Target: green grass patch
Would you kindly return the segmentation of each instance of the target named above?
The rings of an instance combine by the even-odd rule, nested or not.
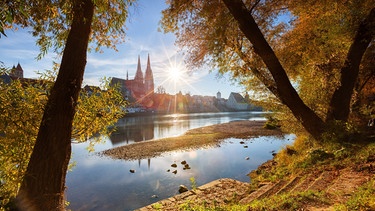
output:
[[[361,186],[358,191],[357,191],[350,197],[348,201],[344,204],[335,205],[335,210],[343,211],[358,210],[375,210],[375,178],[374,178],[362,186]]]
[[[268,211],[291,210],[297,210],[304,207],[308,203],[313,203],[317,205],[321,205],[323,206],[328,205],[329,201],[325,194],[320,192],[312,191],[305,191],[307,192],[302,192],[290,194],[289,193],[285,194],[275,195],[264,199],[252,201],[249,205],[249,210],[256,211],[263,211],[267,210]]]

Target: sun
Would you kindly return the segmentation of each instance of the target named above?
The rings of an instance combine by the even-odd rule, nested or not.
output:
[[[183,70],[180,68],[176,66],[170,66],[172,67],[168,68],[168,76],[171,80],[177,82],[175,81],[180,81],[182,79],[183,75]]]

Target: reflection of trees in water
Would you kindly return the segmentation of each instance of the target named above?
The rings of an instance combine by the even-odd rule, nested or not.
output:
[[[152,158],[148,158],[147,161],[148,168],[150,171],[151,159]],[[138,159],[139,168],[140,166],[141,168],[141,163],[142,159]]]
[[[151,115],[127,117],[120,119],[116,124],[117,131],[116,131],[109,137],[113,145],[128,144],[133,142],[137,142],[170,136],[181,134],[192,128],[205,126],[209,124],[218,124],[231,121],[240,120],[249,120],[253,118],[262,118],[265,113],[257,112],[222,112],[218,113],[203,113],[181,114],[157,115]]]
[[[153,120],[149,117],[127,117],[129,118],[124,118],[120,120],[119,121],[116,125],[116,130],[115,132],[111,134],[110,138],[111,142],[113,145],[117,145],[121,143],[126,143],[137,142],[141,141],[150,140],[154,138],[154,124]]]

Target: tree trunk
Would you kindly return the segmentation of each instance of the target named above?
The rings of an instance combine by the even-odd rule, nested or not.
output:
[[[336,89],[331,99],[327,116],[327,121],[338,120],[347,121],[349,116],[350,110],[351,99],[353,92],[354,87],[358,77],[359,71],[359,67],[363,56],[366,50],[373,38],[375,33],[375,8],[373,8],[367,17],[360,25],[358,29],[353,42],[349,49],[345,63],[341,70],[340,86]]]
[[[324,129],[325,124],[319,116],[307,106],[304,103],[292,85],[285,71],[274,52],[267,42],[255,21],[250,12],[241,0],[223,0],[229,10],[238,23],[241,30],[247,38],[252,44],[256,53],[260,56],[270,72],[276,84],[277,88],[278,96],[282,103],[288,107],[296,118],[300,121],[303,126],[315,139],[319,139]]]
[[[31,156],[25,176],[17,197],[17,207],[21,210],[65,210],[65,201],[64,197],[66,173],[71,154],[71,135],[72,125],[76,104],[81,87],[86,61],[88,44],[91,28],[94,6],[91,0],[77,0],[73,2],[73,20],[64,51],[59,72],[47,103],[38,134],[35,146]]]

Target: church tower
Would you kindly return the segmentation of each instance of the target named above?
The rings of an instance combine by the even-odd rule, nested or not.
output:
[[[133,79],[132,86],[132,90],[133,94],[136,98],[140,98],[144,96],[145,95],[144,82],[143,74],[141,69],[140,56],[138,56],[138,62],[137,69],[134,80]]]
[[[138,56],[138,62],[136,74],[134,80],[138,82],[138,81],[143,83],[143,74],[141,68],[140,60],[140,56]]]
[[[23,70],[20,64],[18,63],[19,64],[15,67],[14,65],[11,71],[10,76],[18,78],[23,78]]]
[[[145,74],[145,84],[144,82],[145,87],[146,95],[153,94],[154,92],[154,82],[152,70],[150,64],[150,58],[148,54],[147,66]]]

